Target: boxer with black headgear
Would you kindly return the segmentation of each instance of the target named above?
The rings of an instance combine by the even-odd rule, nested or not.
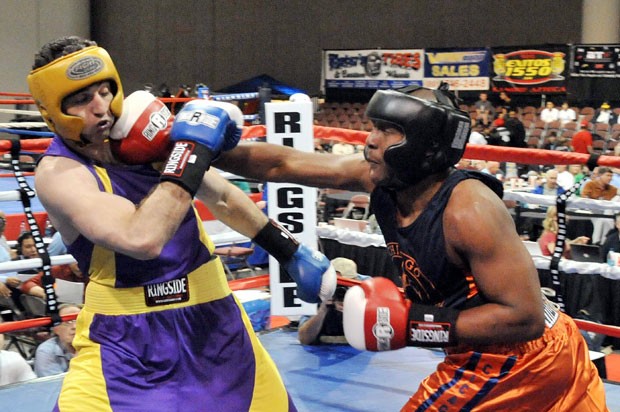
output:
[[[447,84],[443,82],[439,89],[431,90],[420,87],[403,89],[399,91],[377,91],[367,106],[366,115],[377,128],[396,127],[404,136],[404,140],[391,146],[385,150],[384,159],[393,172],[383,184],[388,186],[397,188],[416,183],[425,177],[446,169],[456,164],[463,155],[470,131],[470,120],[468,114],[458,109],[453,97],[447,90]]]
[[[404,91],[376,91],[367,108],[367,115],[373,122],[373,128],[367,138],[364,154],[342,155],[300,152],[291,148],[263,143],[243,143],[223,155],[217,166],[231,172],[264,181],[289,182],[311,186],[371,192],[371,208],[380,227],[393,262],[400,272],[400,279],[386,279],[376,272],[373,278],[349,289],[345,296],[343,320],[346,340],[360,350],[391,350],[407,346],[444,347],[446,358],[409,399],[403,410],[606,410],[604,388],[595,368],[588,358],[588,349],[573,321],[542,299],[537,271],[515,228],[514,223],[502,200],[502,184],[491,175],[452,168],[462,156],[469,133],[470,119],[461,111],[443,85],[438,91],[419,87]],[[402,282],[405,295],[394,284]]]

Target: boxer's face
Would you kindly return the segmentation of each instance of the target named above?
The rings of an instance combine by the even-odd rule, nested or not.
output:
[[[384,153],[387,148],[400,142],[404,139],[404,135],[399,130],[384,123],[373,124],[373,128],[366,140],[365,153],[365,157],[370,166],[370,177],[373,183],[378,185],[380,182],[387,181],[390,177],[390,167],[384,162]]]
[[[73,116],[80,117],[84,122],[84,128],[81,134],[87,141],[91,142],[102,141],[108,137],[114,121],[114,117],[110,109],[110,105],[113,98],[113,94],[111,90],[110,82],[105,81],[91,85],[65,98],[62,105],[63,112]]]

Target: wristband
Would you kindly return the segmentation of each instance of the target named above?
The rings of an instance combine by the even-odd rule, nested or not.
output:
[[[457,343],[456,328],[456,321],[460,312],[456,309],[416,304],[412,302],[409,312],[409,327],[407,341],[407,346],[428,347],[440,347],[453,346]]]
[[[254,242],[281,263],[286,262],[292,257],[299,247],[299,243],[293,236],[293,235],[276,222],[270,219],[270,220],[258,233],[253,239]]]
[[[201,184],[205,172],[209,169],[214,153],[207,147],[192,141],[183,140],[176,141],[162,171],[160,181],[169,181],[177,184],[189,192],[193,198]]]

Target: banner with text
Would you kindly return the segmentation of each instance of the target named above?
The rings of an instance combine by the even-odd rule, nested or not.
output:
[[[434,89],[439,86],[440,82],[445,81],[450,85],[450,90],[458,91],[461,90],[488,90],[490,85],[489,76],[490,58],[491,50],[484,48],[473,48],[469,49],[425,49],[424,70],[423,86]]]
[[[267,186],[268,203],[268,214],[270,218],[278,222],[296,237],[298,241],[314,248],[317,248],[316,223],[316,213],[317,189],[295,184],[269,182]],[[267,143],[290,146],[302,151],[312,152],[314,148],[313,139],[313,102],[309,101],[274,103],[266,103],[265,107]],[[297,287],[294,281],[285,271],[281,270],[280,265],[274,257],[270,255],[269,260],[271,303],[271,314],[285,316],[311,314],[316,313],[316,305],[301,301],[296,294]]]
[[[571,59],[571,77],[602,77],[611,78],[620,77],[620,45],[589,45],[575,45],[572,50]]]
[[[493,55],[491,87],[493,92],[506,92],[516,94],[553,94],[566,93],[566,77],[568,73],[568,68],[566,63],[568,59],[568,45],[546,45],[540,47],[518,48],[513,47],[493,48]]]
[[[422,85],[423,81],[424,57],[424,51],[420,49],[392,50],[366,49],[362,50],[325,50],[323,57],[323,72],[324,84],[326,88],[352,88],[391,89],[405,87],[411,85]]]

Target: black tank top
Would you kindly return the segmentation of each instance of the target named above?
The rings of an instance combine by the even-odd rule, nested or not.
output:
[[[398,228],[396,222],[396,205],[393,191],[378,186],[373,192],[371,198],[371,207],[381,228],[389,252],[397,268],[399,268],[403,284],[409,298],[416,303],[458,308],[462,308],[466,301],[477,296],[478,292],[472,276],[449,261],[445,247],[443,220],[444,211],[455,185],[466,179],[478,179],[502,198],[503,194],[502,184],[491,175],[471,171],[455,170],[450,174],[421,215],[410,226]]]

